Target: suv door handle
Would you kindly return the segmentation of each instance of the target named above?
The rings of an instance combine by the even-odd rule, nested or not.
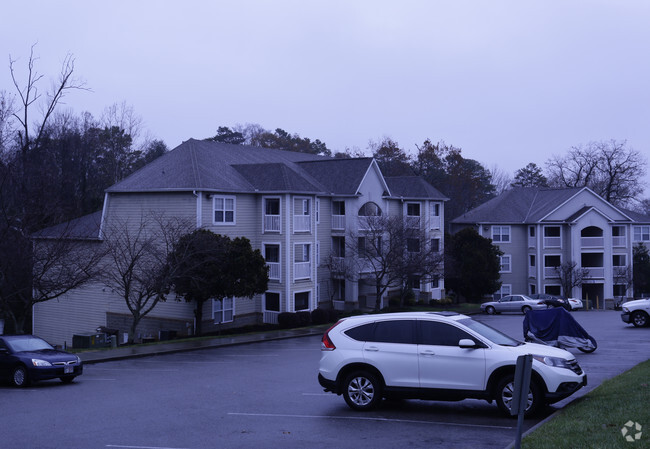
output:
[[[379,351],[379,348],[375,346],[368,346],[370,347],[366,347],[363,349],[367,351],[371,351],[375,352]]]

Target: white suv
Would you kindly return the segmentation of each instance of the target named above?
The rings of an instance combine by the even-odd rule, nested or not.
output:
[[[495,401],[502,411],[509,415],[514,387],[514,374],[517,357],[526,354],[534,355],[526,416],[532,415],[544,404],[553,403],[571,395],[587,383],[587,378],[572,353],[554,347],[517,341],[497,330],[463,315],[451,312],[413,312],[356,316],[340,320],[323,335],[321,349],[321,356],[318,379],[325,390],[343,396],[348,405],[354,410],[369,410],[378,406],[382,398],[411,398],[435,400],[461,400],[469,397]]]

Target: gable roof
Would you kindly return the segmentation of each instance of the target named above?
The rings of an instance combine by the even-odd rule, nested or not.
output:
[[[356,195],[365,175],[373,168],[378,169],[373,158],[357,158],[343,159],[289,151],[190,139],[106,190],[109,193],[196,191],[242,193],[271,193],[290,192],[326,195]],[[419,177],[405,177],[392,183],[402,192],[397,197],[444,198],[439,192]],[[393,189],[385,183],[387,191]]]
[[[63,238],[75,240],[99,240],[100,228],[102,216],[102,211],[98,211],[91,214],[40,230],[31,235],[33,239],[56,239]]]
[[[411,199],[426,198],[444,201],[449,199],[425,180],[423,178],[415,176],[401,176],[399,177],[387,177],[385,178],[391,192],[391,196],[406,199]]]
[[[560,206],[565,203],[583,190],[590,190],[585,187],[579,188],[553,189],[533,187],[515,187],[452,220],[453,223],[536,223],[541,221]]]

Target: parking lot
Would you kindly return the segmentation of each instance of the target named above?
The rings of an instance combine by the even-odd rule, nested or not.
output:
[[[312,336],[293,339],[172,354],[86,365],[84,374],[73,385],[64,385],[57,381],[44,382],[23,390],[0,386],[0,412],[3,417],[0,432],[1,448],[198,448],[303,447],[450,447],[503,448],[514,440],[516,421],[502,416],[494,404],[476,400],[453,402],[406,401],[384,402],[379,410],[368,413],[352,412],[342,398],[322,391],[316,379],[320,350],[320,337]],[[622,372],[648,358],[650,329],[637,329],[622,323],[618,312],[574,312],[574,316],[598,341],[599,348],[592,354],[574,353],[589,376],[590,385],[577,394],[583,394],[604,380]],[[521,340],[522,315],[478,316],[474,317]],[[565,404],[565,400],[548,409],[539,419],[526,421],[527,429]]]

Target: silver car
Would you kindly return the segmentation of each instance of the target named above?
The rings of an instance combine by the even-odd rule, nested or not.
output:
[[[481,304],[481,310],[489,314],[494,314],[504,312],[509,312],[526,313],[530,310],[536,310],[545,309],[548,307],[542,299],[533,299],[525,295],[507,295],[496,301],[492,301]]]

